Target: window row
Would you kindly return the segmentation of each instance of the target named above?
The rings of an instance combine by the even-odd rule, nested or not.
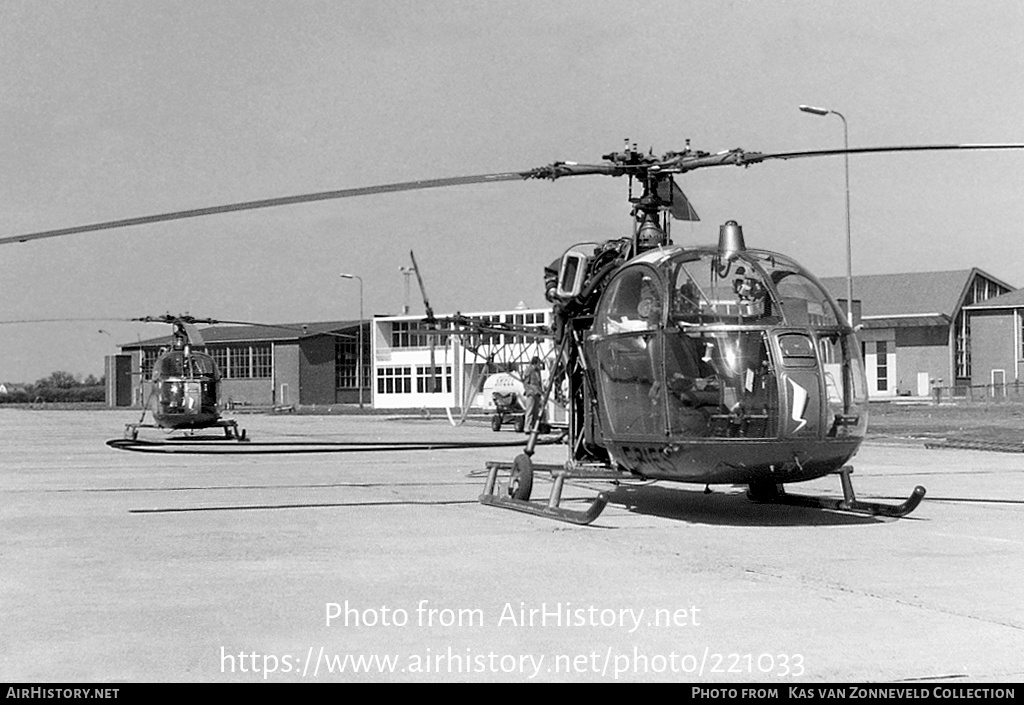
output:
[[[431,334],[424,331],[424,323],[417,321],[397,321],[391,323],[391,347],[396,348],[428,348],[432,343],[439,348],[447,345],[449,335]],[[542,330],[547,324],[546,312],[534,312],[517,314],[493,314],[474,317],[474,320],[483,325],[491,324],[499,327],[503,325],[534,327]],[[470,336],[470,345],[496,345],[531,342],[532,338],[521,335],[491,332],[479,334],[474,342]]]
[[[247,345],[222,345],[197,348],[195,352],[204,352],[212,357],[224,379],[270,379],[273,375],[273,357],[271,343]],[[167,350],[154,348],[145,348],[142,352],[142,375],[144,379],[151,379],[154,363]]]
[[[417,393],[450,393],[452,389],[452,368],[450,364],[441,366],[406,366],[382,367],[377,369],[377,394],[407,394],[412,393],[414,385]]]
[[[425,324],[420,321],[400,321],[391,323],[392,335],[391,345],[395,348],[428,348],[432,343],[436,346],[443,347],[447,345],[448,336],[441,334],[432,334],[425,331]]]
[[[205,350],[212,357],[219,368],[224,379],[256,379],[271,378],[273,374],[273,362],[272,347],[270,343],[265,344],[243,345],[210,346]]]

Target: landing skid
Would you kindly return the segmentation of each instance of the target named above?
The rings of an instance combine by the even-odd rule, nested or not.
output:
[[[202,428],[223,428],[226,439],[242,442],[248,441],[245,429],[240,429],[236,420],[232,419],[226,420],[222,419]],[[168,431],[168,427],[153,424],[139,423],[130,423],[125,425],[124,438],[130,440],[137,440],[138,436],[138,429],[143,428],[160,428]]]
[[[844,497],[842,500],[830,498],[790,494],[786,492],[781,484],[768,483],[757,486],[752,485],[747,497],[752,501],[837,510],[863,514],[891,517],[903,517],[913,511],[920,503],[926,492],[923,486],[917,485],[908,499],[897,505],[861,501],[856,499],[850,476],[853,471],[853,466],[843,466],[835,472],[840,475]]]
[[[534,465],[528,455],[522,454],[511,463],[495,461],[487,462],[488,473],[484,493],[479,496],[480,503],[535,515],[579,525],[588,525],[600,515],[608,501],[607,495],[601,493],[586,510],[572,510],[560,507],[561,496],[565,480],[575,478],[598,479],[620,479],[622,474],[612,471],[581,468],[572,469],[561,465],[549,464]],[[532,491],[533,475],[536,470],[549,471],[554,479],[547,503],[528,501]],[[510,474],[510,480],[505,494],[501,493],[497,478],[499,470],[507,470]]]

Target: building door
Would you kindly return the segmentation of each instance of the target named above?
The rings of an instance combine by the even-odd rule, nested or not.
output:
[[[106,357],[106,365],[107,405],[113,407],[131,407],[132,400],[131,355],[120,354]]]
[[[926,397],[931,395],[932,391],[931,377],[928,372],[918,372],[917,377],[917,387],[916,392],[917,396]]]
[[[1006,394],[1005,375],[1005,371],[1001,369],[995,369],[991,371],[990,395],[994,398],[999,399],[1004,398]]]

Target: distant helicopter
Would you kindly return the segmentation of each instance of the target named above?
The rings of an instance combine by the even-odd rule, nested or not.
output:
[[[194,325],[198,323],[214,324],[219,322],[211,319],[198,319],[189,315],[175,316],[167,314],[163,316],[131,319],[137,321],[167,323],[173,326],[171,347],[154,361],[151,376],[152,387],[139,422],[126,424],[124,436],[128,439],[137,440],[139,428],[158,428],[170,431],[222,428],[226,438],[241,441],[247,441],[246,431],[238,427],[237,421],[220,417],[219,390],[221,374],[212,356],[194,349],[203,346],[202,336]],[[153,424],[144,423],[147,411],[152,415]]]
[[[542,419],[536,419],[525,451],[510,462],[491,462],[481,502],[579,524],[591,523],[609,500],[603,493],[583,512],[560,507],[562,489],[567,479],[655,480],[747,486],[749,499],[895,517],[914,511],[926,492],[919,485],[901,505],[859,501],[853,491],[849,461],[864,440],[868,415],[866,377],[855,332],[836,303],[811,273],[784,255],[746,247],[741,225],[731,220],[720,227],[717,245],[686,247],[671,244],[670,219],[700,220],[673,177],[702,168],[831,155],[921,151],[1024,149],[1024,144],[957,144],[878,147],[763,153],[735,149],[713,154],[689,148],[659,156],[642,153],[627,141],[625,150],[604,155],[602,164],[559,162],[525,171],[407,182],[245,202],[0,238],[0,244],[312,201],[478,183],[591,175],[628,176],[633,228],[626,238],[571,247],[545,271],[546,295],[553,306],[556,353],[541,406],[566,386],[568,458],[563,465],[533,465]],[[789,494],[783,486],[831,474],[840,474],[844,499]],[[552,472],[552,489],[547,503],[529,501],[536,469]],[[452,328],[488,330],[487,325],[462,317],[445,320]],[[505,493],[499,490],[497,476],[502,469],[511,473]],[[428,308],[428,326],[439,325]]]

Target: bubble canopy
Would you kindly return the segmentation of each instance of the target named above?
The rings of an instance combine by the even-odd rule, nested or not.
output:
[[[192,352],[187,355],[182,351],[171,351],[162,356],[154,363],[153,374],[153,380],[177,378],[198,378],[219,379],[219,371],[212,357],[204,353]]]
[[[701,248],[667,248],[648,253],[636,259],[615,276],[604,295],[597,316],[595,332],[599,335],[654,329],[663,323],[683,327],[695,325],[765,325],[828,329],[846,328],[843,313],[819,282],[806,270],[790,258],[769,251],[745,250],[724,260],[715,247]]]

